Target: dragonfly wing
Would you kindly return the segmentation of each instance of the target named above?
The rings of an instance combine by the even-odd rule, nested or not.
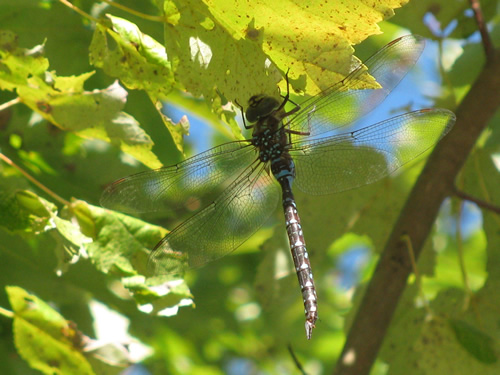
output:
[[[173,166],[165,167],[136,174],[120,179],[106,187],[101,198],[101,206],[133,214],[140,213],[161,211],[178,208],[180,206],[204,197],[212,201],[221,189],[225,187],[224,181],[231,182],[231,177],[236,176],[240,173],[258,157],[249,141],[237,141],[220,145]]]
[[[272,176],[265,171],[266,166],[257,161],[249,167],[211,204],[181,224],[161,240],[151,254],[148,263],[148,271],[150,275],[182,273],[186,269],[199,267],[231,252],[237,248],[256,231],[276,208],[280,191],[277,183]]]
[[[455,115],[450,111],[443,109],[426,109],[404,114],[355,131],[316,140],[303,141],[295,143],[290,153],[294,160],[296,168],[296,186],[304,192],[318,195],[344,191],[374,182],[391,173],[417,157],[437,143],[452,127],[455,121]]]
[[[381,49],[362,64],[358,64],[346,78],[317,95],[301,104],[302,110],[291,119],[288,125],[291,130],[302,132],[309,132],[313,136],[349,125],[371,111],[385,99],[414,65],[423,51],[426,41],[421,37],[414,35],[407,35],[391,42]],[[381,87],[377,89],[356,89],[363,86],[363,82],[370,81],[367,72],[375,79]]]

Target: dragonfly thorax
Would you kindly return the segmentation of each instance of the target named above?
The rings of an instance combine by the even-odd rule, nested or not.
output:
[[[250,97],[249,106],[245,114],[246,119],[253,124],[248,127],[253,127],[252,142],[255,147],[259,150],[259,159],[263,162],[267,162],[276,160],[282,157],[289,147],[288,143],[288,139],[282,125],[282,121],[285,116],[282,105],[276,98],[262,94]]]
[[[263,163],[275,160],[280,158],[287,149],[287,138],[285,134],[282,130],[283,129],[275,130],[268,128],[264,128],[264,130],[258,132],[253,136],[252,141],[254,145],[258,148],[259,152],[259,158]]]

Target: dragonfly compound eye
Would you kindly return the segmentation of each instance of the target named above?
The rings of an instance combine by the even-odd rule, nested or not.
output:
[[[280,102],[274,97],[268,96],[262,94],[260,95],[256,95],[251,97],[249,101],[249,106],[245,114],[246,119],[249,123],[253,123],[257,121],[261,118],[265,117],[269,115],[280,106]]]

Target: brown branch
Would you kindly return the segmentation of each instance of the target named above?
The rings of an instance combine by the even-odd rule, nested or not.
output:
[[[454,128],[435,148],[414,187],[395,225],[354,319],[341,355],[334,373],[338,375],[354,374],[359,375],[368,374],[382,344],[398,302],[403,292],[412,269],[405,241],[403,236],[410,236],[417,261],[434,222],[441,204],[446,196],[453,193],[454,180],[461,169],[479,136],[500,105],[500,54],[497,53],[487,64],[457,110],[457,122]]]

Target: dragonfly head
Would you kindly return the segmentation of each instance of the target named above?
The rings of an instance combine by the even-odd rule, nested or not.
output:
[[[253,123],[264,117],[268,116],[280,106],[280,102],[276,98],[262,94],[253,96],[249,100],[249,105],[246,111],[245,116],[249,123]]]

